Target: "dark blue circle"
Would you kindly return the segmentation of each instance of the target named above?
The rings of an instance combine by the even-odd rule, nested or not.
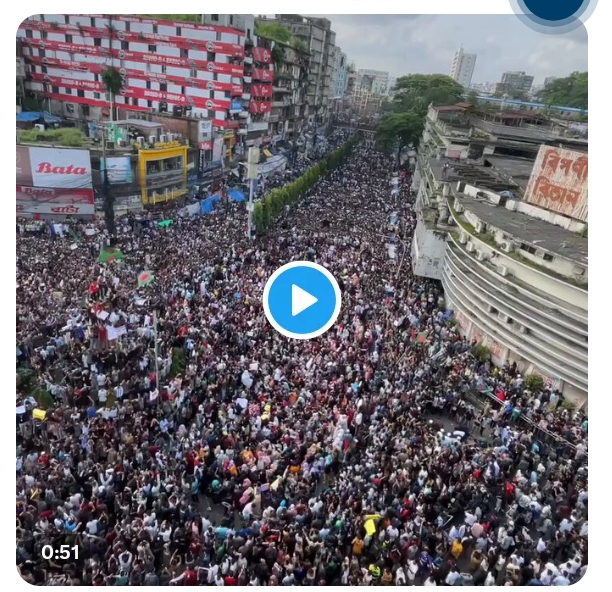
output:
[[[561,21],[569,18],[576,14],[587,0],[522,0],[526,7],[533,15],[547,21]]]

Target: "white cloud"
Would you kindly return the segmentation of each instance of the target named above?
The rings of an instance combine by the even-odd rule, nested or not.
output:
[[[462,44],[466,51],[478,54],[473,82],[497,82],[505,70],[523,70],[536,77],[536,85],[548,76],[563,77],[574,71],[587,71],[587,34],[583,27],[565,35],[545,35],[529,29],[512,15],[318,15],[331,20],[337,43],[358,68],[370,68],[388,71],[395,77],[411,73],[449,73],[453,54]]]

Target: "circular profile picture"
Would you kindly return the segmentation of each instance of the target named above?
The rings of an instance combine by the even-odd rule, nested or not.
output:
[[[582,26],[591,16],[597,5],[598,0],[565,0],[561,1],[541,0],[509,0],[514,12],[522,22],[532,29],[540,33],[556,35],[570,32]]]

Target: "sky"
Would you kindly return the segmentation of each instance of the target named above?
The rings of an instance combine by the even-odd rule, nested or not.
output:
[[[389,72],[393,77],[413,73],[449,73],[454,52],[463,44],[464,51],[478,54],[472,83],[499,82],[504,71],[520,70],[535,77],[534,84],[542,84],[546,76],[564,77],[574,71],[587,71],[587,33],[584,26],[566,35],[547,35],[535,32],[523,24],[513,15],[311,15],[328,17],[336,34],[336,43],[357,68],[375,69]]]

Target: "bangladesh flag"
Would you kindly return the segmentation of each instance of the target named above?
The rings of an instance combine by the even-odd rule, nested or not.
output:
[[[110,247],[102,249],[98,258],[98,263],[106,263],[112,261],[116,261],[125,259],[123,254],[120,250]]]
[[[138,287],[141,287],[146,286],[153,282],[154,278],[152,271],[147,270],[142,272],[138,275]]]

